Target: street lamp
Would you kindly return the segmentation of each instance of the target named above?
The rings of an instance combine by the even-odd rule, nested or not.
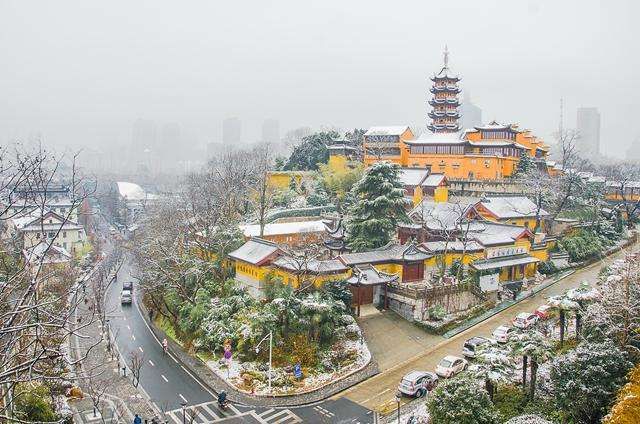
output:
[[[181,401],[180,403],[182,410],[182,420],[183,424],[186,424],[186,410],[185,410],[187,403],[186,401]]]
[[[269,334],[264,337],[258,344],[255,348],[255,351],[257,355],[260,351],[260,346],[268,337],[269,339],[269,358],[268,379],[268,390],[270,394],[271,392],[271,383],[272,377],[271,379],[272,369],[272,353],[273,335],[273,331],[269,331]]]
[[[402,397],[402,393],[399,391],[397,391],[395,397],[397,404],[397,414],[398,424],[400,424],[400,405]]]

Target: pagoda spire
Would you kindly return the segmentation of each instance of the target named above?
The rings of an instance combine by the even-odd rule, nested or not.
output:
[[[448,46],[445,45],[443,53],[443,66],[439,73],[434,75],[431,79],[433,83],[431,90],[432,98],[429,102],[431,109],[428,115],[432,122],[427,127],[433,132],[456,132],[460,130],[459,121],[460,115],[458,111],[459,103],[458,95],[461,91],[457,83],[461,80],[457,75],[453,74],[449,68],[449,53]]]

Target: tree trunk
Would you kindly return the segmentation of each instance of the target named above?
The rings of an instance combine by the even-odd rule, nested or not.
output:
[[[493,401],[494,395],[494,387],[493,383],[489,380],[487,379],[485,382],[485,387],[487,392],[489,396],[491,401]]]
[[[576,311],[575,322],[576,329],[575,327],[576,335],[576,340],[579,341],[580,339],[581,329],[582,323],[582,319],[580,311]]]
[[[533,357],[531,360],[531,373],[530,394],[530,400],[533,401],[535,394],[536,383],[537,375],[538,364],[536,360]]]
[[[565,311],[561,309],[559,314],[560,328],[560,348],[562,348],[564,343],[565,322]]]
[[[525,354],[523,357],[523,361],[522,380],[522,386],[524,392],[526,389],[527,370],[528,364],[528,358]]]

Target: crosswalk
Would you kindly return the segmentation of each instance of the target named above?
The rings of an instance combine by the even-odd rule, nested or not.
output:
[[[214,401],[191,406],[184,409],[184,418],[182,409],[178,409],[170,411],[165,414],[170,424],[204,424],[220,422],[231,417],[245,417],[254,419],[246,422],[256,422],[262,424],[291,424],[300,423],[303,421],[289,409],[254,409],[246,411],[241,411],[230,403],[227,410],[222,411],[218,406],[217,402]]]

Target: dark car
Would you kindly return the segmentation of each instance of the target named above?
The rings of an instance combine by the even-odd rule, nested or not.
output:
[[[128,282],[124,282],[123,285],[122,289],[124,290],[133,291],[133,282],[131,281],[126,281]]]
[[[494,342],[490,339],[483,337],[478,336],[471,338],[466,341],[463,346],[462,352],[465,357],[475,358],[478,350],[486,346],[491,346]]]

